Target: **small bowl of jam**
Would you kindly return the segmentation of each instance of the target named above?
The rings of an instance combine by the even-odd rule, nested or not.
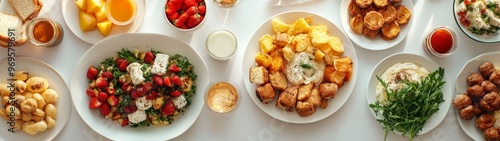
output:
[[[213,82],[207,87],[204,98],[205,98],[205,103],[207,108],[212,111],[219,114],[223,115],[224,114],[230,113],[235,110],[238,106],[241,100],[241,96],[237,87],[234,82],[228,81],[219,81],[217,82]]]
[[[458,38],[456,34],[450,27],[445,26],[441,26],[436,28],[429,33],[424,40],[424,50],[428,53],[438,57],[443,57],[448,56],[452,54],[456,51],[458,44]]]
[[[34,44],[38,46],[42,46],[49,47],[54,46],[60,43],[63,37],[63,31],[60,24],[57,22],[50,19],[44,18],[36,18],[38,19],[34,19],[27,25],[26,32],[26,33],[30,41]]]

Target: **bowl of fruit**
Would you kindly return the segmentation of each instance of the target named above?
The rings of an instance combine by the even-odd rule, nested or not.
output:
[[[164,17],[168,24],[174,28],[180,31],[193,31],[199,27],[203,24],[206,12],[206,7],[205,0],[167,0],[165,4],[164,11],[163,10]]]

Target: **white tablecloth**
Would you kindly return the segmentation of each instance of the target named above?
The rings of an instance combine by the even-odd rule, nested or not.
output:
[[[384,140],[384,131],[372,115],[366,101],[366,96],[367,81],[372,70],[379,61],[389,55],[400,52],[408,52],[420,54],[428,57],[446,69],[449,80],[454,81],[457,74],[466,61],[482,53],[500,49],[498,45],[486,45],[478,43],[470,39],[462,33],[454,21],[452,9],[453,0],[413,0],[414,8],[413,18],[415,22],[406,39],[393,48],[381,51],[375,51],[367,50],[355,45],[359,63],[359,71],[354,90],[350,97],[340,110],[328,117],[318,122],[307,124],[293,124],[285,123],[271,117],[258,108],[244,90],[242,104],[234,113],[221,117],[213,114],[204,107],[195,124],[182,135],[174,140],[246,140],[250,141],[289,140]],[[207,15],[204,25],[192,34],[178,32],[167,24],[163,18],[162,12],[164,7],[165,0],[146,0],[146,16],[143,23],[137,32],[148,33],[159,33],[175,37],[189,43],[202,56],[210,70],[212,80],[223,79],[233,79],[243,88],[242,71],[248,71],[243,69],[241,64],[244,50],[254,32],[265,20],[274,15],[285,11],[298,10],[309,11],[323,16],[341,27],[339,11],[341,0],[318,0],[308,3],[284,7],[274,7],[270,0],[245,0],[235,8],[230,10],[225,27],[233,32],[237,37],[239,47],[235,56],[228,61],[217,61],[209,56],[205,48],[205,39],[210,32],[222,26],[225,10],[216,7],[208,1],[208,12],[213,14]],[[29,43],[16,48],[16,54],[34,57],[46,62],[59,71],[68,85],[74,68],[79,59],[92,45],[81,40],[70,31],[64,21],[62,15],[61,6],[62,0],[57,0],[48,3],[53,3],[49,12],[42,12],[41,16],[49,17],[61,23],[65,32],[64,38],[60,45],[49,48],[35,46]],[[458,49],[455,54],[448,57],[440,58],[431,56],[425,53],[422,47],[423,38],[429,30],[438,26],[449,26],[457,32],[460,42]],[[415,140],[437,141],[450,140],[458,141],[463,140],[471,140],[459,126],[454,109],[450,109],[447,116],[440,125],[430,132],[419,136]],[[59,141],[78,140],[90,140],[94,141],[109,140],[94,131],[86,125],[73,107],[70,119],[66,126],[55,139]],[[389,134],[388,140],[405,140],[399,135]],[[7,49],[0,48],[0,58],[7,58]]]

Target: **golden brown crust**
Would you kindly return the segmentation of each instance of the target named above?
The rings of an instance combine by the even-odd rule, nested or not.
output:
[[[381,30],[383,38],[384,39],[386,39],[391,40],[395,38],[399,35],[401,29],[400,28],[399,24],[395,21],[394,21],[390,23],[386,23],[382,28]]]
[[[350,16],[354,16],[358,14],[361,14],[361,10],[362,11],[354,1],[353,2],[352,0],[348,6],[348,11]]]
[[[351,18],[350,22],[350,26],[353,31],[354,32],[358,34],[361,34],[363,31],[364,25],[363,20],[363,16],[360,14],[359,14],[355,15],[355,16]]]
[[[381,13],[384,18],[384,22],[387,23],[395,21],[397,16],[397,12],[396,8],[392,5],[389,5],[379,10],[380,14]]]
[[[402,2],[402,0],[392,0],[393,5],[394,4],[398,4]]]
[[[289,112],[292,112],[294,108],[297,101],[298,90],[299,86],[292,86],[294,87],[289,87],[282,92],[280,94],[276,102],[276,106],[279,108]]]
[[[384,24],[384,19],[381,13],[380,13],[376,11],[371,11],[367,13],[367,14],[364,18],[364,24],[368,29],[373,30],[377,30],[381,28]]]
[[[380,8],[387,6],[389,4],[389,0],[373,0],[374,5]]]
[[[270,83],[266,83],[268,84],[261,85],[256,88],[256,95],[259,99],[262,102],[260,103],[266,104],[271,101],[274,100],[275,96],[276,95],[274,90]]]
[[[335,83],[324,83],[319,85],[319,93],[322,99],[330,99],[335,97],[336,95],[336,94],[338,87]]]
[[[373,0],[355,0],[355,3],[361,8],[366,8],[370,6],[373,2]]]
[[[316,106],[315,106],[312,104],[308,102],[306,102],[298,101],[296,105],[296,110],[299,115],[303,117],[305,117],[313,114],[316,110]]]
[[[378,30],[371,30],[365,27],[363,31],[363,35],[367,36],[365,37],[373,38],[377,37],[378,33],[379,35],[380,29]]]
[[[287,88],[288,84],[288,82],[285,73],[281,71],[273,71],[269,74],[270,82],[271,84],[274,89],[281,90],[285,90]]]
[[[368,8],[362,9],[361,13],[363,17],[367,15],[366,14],[372,11],[378,11],[378,8],[374,7],[376,6],[370,5]]]
[[[397,13],[397,17],[396,21],[397,21],[399,25],[404,25],[408,23],[410,19],[412,14],[410,10],[405,6],[401,5],[397,5],[399,6],[396,6]]]

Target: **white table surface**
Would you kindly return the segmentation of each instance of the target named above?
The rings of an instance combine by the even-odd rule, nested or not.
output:
[[[413,18],[415,22],[406,39],[393,48],[381,51],[375,51],[367,50],[355,45],[359,63],[358,65],[359,71],[355,87],[348,101],[334,114],[318,122],[307,124],[293,124],[285,123],[271,117],[259,109],[251,99],[246,91],[244,91],[241,106],[233,113],[223,117],[213,114],[204,107],[195,124],[182,135],[173,140],[246,140],[250,141],[291,140],[384,140],[384,131],[372,115],[366,101],[365,95],[369,76],[373,68],[380,60],[389,55],[400,52],[408,52],[420,54],[430,58],[445,69],[449,78],[452,82],[466,61],[482,53],[500,49],[499,45],[487,45],[478,43],[470,39],[461,32],[455,22],[452,13],[453,0],[413,0],[414,8]],[[309,11],[323,16],[341,27],[339,6],[342,0],[318,0],[308,3],[284,7],[276,7],[272,5],[271,0],[246,0],[236,7],[230,10],[225,27],[233,32],[237,37],[239,47],[236,54],[231,60],[223,62],[210,58],[204,47],[206,38],[209,33],[217,28],[221,28],[225,10],[219,9],[209,2],[207,7],[208,13],[215,13],[207,16],[204,25],[194,33],[190,34],[178,32],[167,24],[163,18],[162,11],[164,7],[165,0],[146,0],[146,16],[143,23],[137,32],[146,33],[159,33],[175,37],[189,43],[201,56],[209,67],[212,80],[223,79],[233,79],[242,87],[244,86],[242,78],[242,66],[243,52],[251,37],[260,24],[272,16],[285,11],[298,10]],[[16,48],[16,55],[23,55],[37,58],[48,63],[58,70],[69,86],[72,71],[79,59],[92,45],[81,40],[70,31],[64,21],[62,15],[61,6],[62,0],[51,1],[50,12],[42,12],[41,16],[49,17],[61,23],[65,32],[63,41],[57,46],[49,48],[39,47],[29,43]],[[422,42],[424,37],[429,30],[438,26],[449,26],[457,32],[460,42],[457,52],[450,56],[443,58],[434,57],[426,54],[422,48]],[[456,109],[450,109],[446,117],[441,124],[429,133],[419,136],[414,140],[437,141],[452,140],[456,141],[471,140],[459,126],[455,113]],[[94,141],[109,140],[94,131],[83,121],[74,108],[66,126],[54,140],[61,141],[89,140]],[[0,48],[0,60],[7,57],[7,48]],[[398,135],[390,134],[387,140],[406,140]]]

